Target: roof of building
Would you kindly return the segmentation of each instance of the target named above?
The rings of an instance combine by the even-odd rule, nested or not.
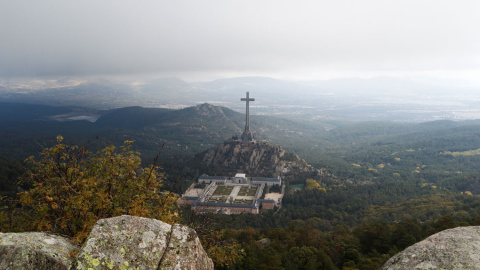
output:
[[[246,174],[240,173],[238,173],[234,176],[237,177],[246,178]]]
[[[280,177],[276,178],[272,178],[258,177],[252,177],[252,181],[256,181],[271,182],[276,182],[281,181]]]
[[[203,174],[198,178],[201,179],[217,180],[225,180],[226,178],[227,177],[221,176],[211,176],[204,174]]]
[[[258,199],[257,201],[260,203],[275,203],[275,201],[270,199]]]
[[[227,207],[246,208],[256,208],[256,203],[248,204],[244,204],[226,203],[222,203],[204,202],[196,202],[192,205],[195,206],[204,206],[223,207]]]
[[[183,196],[182,198],[186,199],[187,200],[196,200],[200,197],[196,196]]]

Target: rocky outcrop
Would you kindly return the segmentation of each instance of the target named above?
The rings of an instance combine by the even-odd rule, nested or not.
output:
[[[196,232],[192,229],[182,225],[174,224],[171,231],[169,244],[163,260],[161,264],[161,269],[189,269],[193,270],[198,269],[215,269],[212,260],[208,257],[201,244]]]
[[[178,224],[170,225],[157,220],[130,216],[121,216],[114,218],[99,220],[94,227],[73,264],[74,269],[151,269],[213,269],[213,262],[206,254],[202,247],[194,230]]]
[[[179,224],[170,225],[157,220],[125,215],[98,221],[84,244],[80,249],[76,258],[72,255],[80,248],[72,244],[69,239],[60,236],[44,233],[8,233],[0,234],[0,269],[126,269],[192,269],[214,269],[213,263],[204,250],[194,230]]]
[[[26,233],[0,233],[0,269],[28,269],[47,270],[56,269],[60,270],[69,269],[74,257],[70,254],[79,249],[77,246],[73,245],[69,239],[61,236],[42,232],[28,232]]]
[[[272,145],[265,141],[246,143],[236,140],[228,140],[203,153],[197,157],[203,166],[208,168],[218,174],[223,173],[227,173],[242,172],[252,176],[271,177],[280,176],[285,179],[301,176],[310,177],[334,177],[325,172],[325,170],[318,170],[309,165],[295,154],[288,153],[278,145]]]
[[[385,270],[438,269],[480,269],[480,226],[473,226],[471,227],[460,227],[443,231],[431,236],[424,240],[411,246],[389,259],[381,269]]]

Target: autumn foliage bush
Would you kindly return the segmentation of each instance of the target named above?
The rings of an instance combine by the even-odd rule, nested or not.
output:
[[[110,144],[95,154],[79,146],[69,146],[63,142],[63,138],[59,135],[55,146],[43,149],[39,161],[33,157],[26,159],[31,168],[22,181],[31,187],[20,194],[20,201],[29,215],[28,219],[31,229],[54,232],[70,236],[77,242],[83,242],[97,220],[126,214],[158,219],[171,224],[176,221],[178,215],[175,196],[171,193],[167,192],[163,194],[159,191],[166,176],[159,171],[159,167],[154,164],[148,167],[142,168],[139,153],[131,150],[132,141],[126,141],[120,149]]]

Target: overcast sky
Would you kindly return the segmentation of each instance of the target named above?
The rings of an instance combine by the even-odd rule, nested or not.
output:
[[[140,75],[177,76],[186,80],[206,80],[215,78],[254,75],[290,79],[324,79],[340,77],[351,77],[428,75],[471,79],[480,81],[480,0],[375,0],[273,1],[249,0],[228,1],[190,0],[153,1],[131,0],[1,0],[0,5],[0,77],[35,76],[83,76]]]

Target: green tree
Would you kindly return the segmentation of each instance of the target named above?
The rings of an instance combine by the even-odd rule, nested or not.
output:
[[[300,247],[296,246],[289,249],[288,256],[285,260],[285,266],[289,269],[317,269],[317,263],[316,250],[312,247],[308,247],[304,246]]]
[[[30,212],[32,229],[51,231],[72,236],[74,241],[81,242],[85,239],[98,219],[112,217],[126,214],[130,215],[154,218],[170,223],[175,222],[178,214],[175,202],[176,198],[170,193],[161,194],[160,189],[165,176],[155,164],[145,168],[140,167],[141,161],[139,153],[131,150],[132,141],[126,141],[119,151],[114,145],[109,145],[96,153],[92,153],[81,147],[75,146],[69,146],[63,143],[63,138],[58,135],[56,146],[42,150],[40,160],[31,157],[26,160],[31,166],[24,179],[32,187],[20,194],[20,201]]]
[[[302,246],[302,247],[295,246],[290,249],[286,258],[284,258],[285,262],[284,265],[286,269],[303,269],[307,270],[312,269],[316,269],[331,270],[336,269],[334,265],[328,256],[324,252],[313,247]]]

